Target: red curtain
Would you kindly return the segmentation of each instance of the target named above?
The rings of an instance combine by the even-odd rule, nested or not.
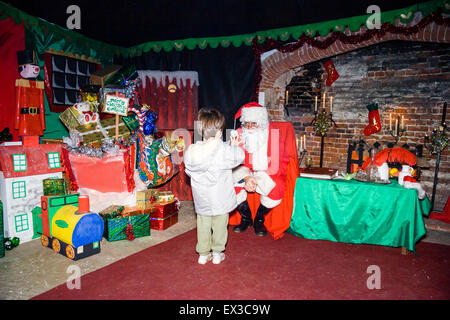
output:
[[[185,79],[182,78],[172,77],[169,71],[163,80],[147,76],[141,78],[142,82],[138,89],[140,103],[149,105],[154,111],[158,113],[158,119],[156,123],[156,127],[161,130],[173,130],[181,128],[193,130],[194,121],[197,117],[198,107],[198,83],[189,78]]]
[[[0,131],[7,127],[9,128],[14,140],[19,141],[18,131],[14,129],[15,80],[21,78],[18,72],[17,55],[17,51],[25,50],[25,29],[23,24],[19,25],[16,24],[11,17],[10,17],[5,20],[0,20],[0,68],[1,72],[0,81]]]

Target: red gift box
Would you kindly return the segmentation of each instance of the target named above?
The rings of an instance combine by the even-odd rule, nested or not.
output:
[[[158,218],[150,216],[150,227],[151,229],[160,230],[164,230],[177,223],[178,221],[178,212],[175,212],[175,213],[167,217],[163,218]]]
[[[176,201],[172,201],[164,204],[157,204],[155,207],[157,208],[156,212],[153,212],[149,215],[153,218],[158,218],[163,219],[173,214],[178,212],[177,204]]]

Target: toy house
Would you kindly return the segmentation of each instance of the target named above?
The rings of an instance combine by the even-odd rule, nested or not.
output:
[[[62,173],[64,169],[62,161],[62,148],[60,144],[39,144],[32,146],[23,146],[21,142],[6,142],[0,145],[0,187],[1,197],[3,204],[3,215],[4,231],[5,237],[18,237],[22,243],[32,240],[35,233],[33,225],[33,215],[32,211],[36,206],[40,206],[41,198],[43,194],[43,180],[50,178],[62,178]]]

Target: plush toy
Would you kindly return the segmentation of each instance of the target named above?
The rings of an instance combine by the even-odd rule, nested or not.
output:
[[[79,102],[74,105],[73,106],[74,109],[78,111],[79,115],[78,118],[78,122],[82,125],[83,125],[100,121],[99,120],[99,116],[97,112],[94,112],[91,103],[87,101],[83,102]]]

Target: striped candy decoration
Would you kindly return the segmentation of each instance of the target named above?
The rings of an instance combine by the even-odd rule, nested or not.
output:
[[[139,120],[139,125],[140,123],[139,130],[141,130],[142,132],[145,119],[145,115],[146,111],[150,109],[147,105],[143,105],[140,109],[140,110],[134,106],[133,105],[130,109],[130,111],[136,114]]]

